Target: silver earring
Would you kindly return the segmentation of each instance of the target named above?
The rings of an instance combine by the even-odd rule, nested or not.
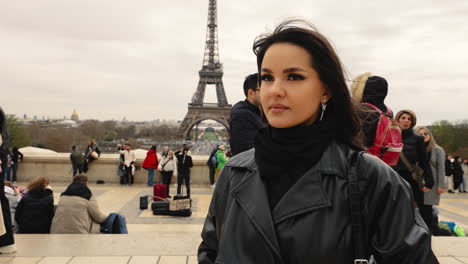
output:
[[[322,108],[320,119],[321,122],[323,119],[324,114],[326,110],[327,105],[327,101],[323,101],[321,104]]]

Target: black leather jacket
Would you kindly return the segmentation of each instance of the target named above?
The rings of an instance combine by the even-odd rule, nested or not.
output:
[[[216,186],[202,233],[202,241],[198,251],[198,261],[203,264],[214,263],[313,263],[341,264],[354,262],[354,253],[348,196],[347,167],[348,161],[354,152],[349,147],[332,142],[316,165],[303,175],[271,212],[267,194],[254,159],[254,149],[241,153],[230,160],[222,171]],[[404,264],[425,263],[439,263],[432,252],[430,234],[419,214],[413,207],[412,196],[409,185],[388,166],[377,158],[364,153],[358,160],[357,170],[359,175],[360,189],[363,197],[362,210],[368,232],[369,254],[373,254],[379,264],[392,263]]]

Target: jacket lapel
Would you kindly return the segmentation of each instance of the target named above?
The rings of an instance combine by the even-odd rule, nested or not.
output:
[[[288,192],[282,198],[274,209],[272,213],[274,224],[278,224],[280,222],[292,217],[322,208],[331,206],[330,200],[328,199],[322,186],[321,177],[321,173],[322,172],[315,168],[310,170],[296,182]]]
[[[338,161],[345,160],[345,157],[337,143],[333,140],[324,152],[319,162],[303,175],[282,198],[273,210],[273,218],[274,224],[278,224],[280,222],[292,217],[326,207],[331,207],[331,202],[328,198],[326,193],[322,185],[322,174],[330,175],[331,174],[341,176],[346,169],[343,162],[336,162]]]
[[[239,204],[252,222],[255,229],[257,229],[260,234],[277,257],[281,259],[280,251],[272,218],[272,214],[269,207],[268,197],[264,185],[259,176],[257,169],[250,170],[250,173],[244,176],[242,181],[232,189],[231,193],[234,198]]]

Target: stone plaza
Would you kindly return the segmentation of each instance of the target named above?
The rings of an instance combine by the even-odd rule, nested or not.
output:
[[[15,235],[17,250],[16,254],[0,256],[0,263],[49,264],[120,263],[124,264],[129,263],[133,264],[196,263],[197,248],[201,240],[200,234],[212,195],[212,189],[206,186],[199,185],[194,187],[192,192],[193,206],[193,216],[186,218],[181,218],[165,216],[154,216],[150,209],[144,210],[139,210],[139,196],[152,194],[152,188],[141,184],[130,186],[114,184],[107,184],[101,185],[91,184],[90,187],[97,199],[101,209],[106,213],[117,212],[126,216],[129,235],[107,235],[101,234],[89,235],[19,234]],[[446,237],[433,237],[433,249],[441,263],[449,264],[456,263],[468,263],[468,238]],[[441,220],[455,221],[468,231],[468,194],[444,194],[440,208]],[[53,184],[55,204],[59,201],[61,192],[65,191],[66,183]],[[171,185],[171,194],[175,194],[175,188]]]

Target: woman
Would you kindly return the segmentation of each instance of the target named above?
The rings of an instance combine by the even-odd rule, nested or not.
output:
[[[40,177],[33,180],[27,187],[28,191],[24,197],[20,201],[16,209],[15,219],[18,226],[18,233],[50,233],[50,229],[54,213],[54,206],[53,193],[49,185],[49,179],[45,177]]]
[[[149,151],[148,150],[147,155],[142,165],[143,168],[148,170],[148,183],[147,181],[148,186],[153,186],[153,182],[154,174],[155,171],[158,167],[158,160],[156,152],[157,146],[153,145]]]
[[[410,110],[402,110],[397,113],[395,118],[400,125],[402,130],[402,140],[404,145],[403,150],[397,165],[393,167],[398,174],[410,184],[417,207],[420,208],[420,213],[427,225],[432,217],[432,212],[422,209],[424,205],[424,192],[428,192],[434,185],[434,180],[433,176],[426,153],[425,143],[423,137],[415,133],[413,129],[415,127],[417,120],[415,113]],[[410,170],[410,169],[418,167],[422,170],[422,176],[418,179],[414,179]],[[422,181],[424,186],[420,186]]]
[[[17,171],[19,163],[23,160],[23,154],[19,151],[18,147],[15,146],[12,150],[12,171],[13,175],[12,178],[13,183],[16,183],[17,179]]]
[[[406,183],[389,167],[377,158],[358,151],[362,145],[360,122],[351,100],[340,61],[328,40],[309,25],[298,26],[292,21],[287,21],[276,28],[273,33],[260,37],[254,44],[258,70],[261,77],[260,88],[261,108],[269,124],[257,133],[253,149],[234,156],[225,166],[219,177],[202,233],[202,241],[198,253],[198,263],[329,263],[352,263],[356,259],[370,258],[371,253],[378,263],[437,263],[430,247],[430,234],[411,204],[411,194]],[[350,211],[350,203],[360,196],[363,201]],[[352,229],[351,222],[360,222],[359,229]],[[348,164],[354,172],[348,174]],[[348,185],[348,175],[354,180]],[[350,202],[348,191],[353,194]],[[357,186],[357,174],[361,180]]]
[[[172,177],[176,177],[178,173],[177,170],[177,160],[174,156],[174,152],[172,150],[168,150],[165,155],[163,155],[160,163],[158,168],[161,173],[162,177],[162,183],[166,185],[167,191],[167,196],[168,198],[172,198],[169,191],[172,178]]]
[[[215,155],[216,156],[217,166],[216,164],[215,178],[215,182],[217,181],[221,170],[224,168],[225,164],[227,161],[228,160],[225,154],[225,151],[226,149],[224,145],[220,145]]]
[[[94,140],[89,140],[87,148],[85,154],[85,162],[83,170],[84,174],[85,173],[88,171],[88,167],[91,162],[98,159],[100,156],[101,152],[99,148]]]
[[[421,215],[430,218],[424,219],[429,228],[434,235],[438,235],[439,228],[438,227],[438,223],[434,223],[432,215],[432,207],[435,205],[439,205],[440,200],[440,196],[444,191],[446,187],[445,184],[445,153],[443,149],[437,144],[431,132],[428,128],[424,127],[419,127],[416,129],[416,133],[422,136],[424,140],[427,158],[430,164],[432,174],[434,178],[434,184],[433,188],[429,191],[424,193],[424,204],[420,207]]]

